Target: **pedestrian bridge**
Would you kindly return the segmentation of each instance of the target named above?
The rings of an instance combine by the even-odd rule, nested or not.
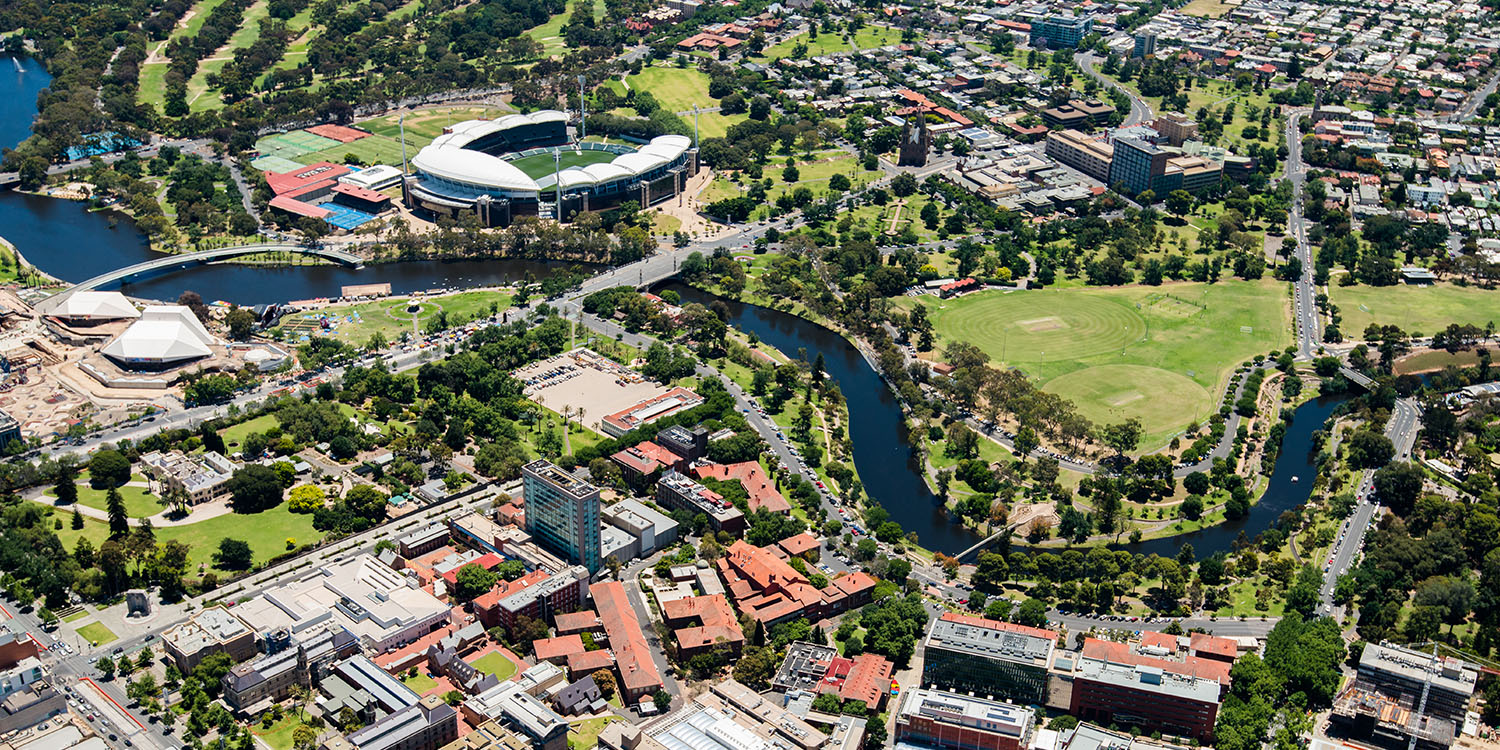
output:
[[[48,298],[37,305],[37,309],[44,314],[49,313],[75,292],[99,289],[163,271],[175,270],[250,255],[284,253],[315,257],[335,262],[348,267],[360,268],[363,264],[362,259],[350,253],[334,249],[290,244],[266,243],[227,247],[189,253],[170,255],[118,269],[86,280]]]

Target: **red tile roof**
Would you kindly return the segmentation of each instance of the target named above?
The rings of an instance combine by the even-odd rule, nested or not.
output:
[[[554,621],[557,630],[564,633],[590,631],[600,628],[600,621],[596,612],[592,610],[585,610],[580,612],[559,614],[555,616]]]
[[[1224,661],[1188,656],[1180,661],[1143,655],[1133,650],[1130,644],[1089,638],[1084,641],[1082,656],[1128,666],[1143,666],[1160,668],[1163,672],[1217,681],[1222,685],[1228,685],[1231,665]]]
[[[878,654],[864,653],[855,658],[852,667],[839,690],[840,700],[860,700],[872,709],[876,707],[885,693],[889,688],[894,666],[888,659]]]
[[[349,167],[324,161],[309,166],[304,169],[291,172],[279,173],[268,171],[264,172],[264,177],[274,193],[278,195],[295,191],[324,181],[335,180],[350,173]]]
[[[749,494],[748,502],[752,511],[763,509],[773,513],[789,513],[791,509],[790,505],[776,488],[774,481],[763,471],[758,462],[749,461],[733,464],[707,464],[694,467],[693,472],[698,478],[711,477],[720,481],[739,480]]]
[[[806,532],[802,532],[796,535],[780,541],[776,544],[790,556],[799,556],[818,549],[820,545],[817,539]]]
[[[1057,631],[1001,621],[961,613],[949,612],[940,616],[943,620],[965,624],[989,629],[1028,635],[1035,637],[1055,639],[1058,635]]]
[[[362,200],[374,203],[379,203],[388,202],[390,198],[384,194],[376,191],[354,185],[350,185],[345,183],[336,183],[332,188],[334,192],[350,196]]]
[[[268,201],[271,207],[280,209],[299,216],[314,218],[325,218],[332,212],[321,207],[299,201],[289,196],[279,195]]]
[[[607,581],[590,585],[590,592],[608,637],[625,690],[631,697],[662,687],[664,683],[653,661],[643,632],[621,582]]]
[[[669,625],[695,620],[701,625],[676,629],[674,634],[681,649],[690,651],[705,647],[722,641],[727,644],[743,644],[744,637],[735,614],[726,597],[721,594],[715,594],[668,601],[662,605],[663,618]]]
[[[533,641],[532,644],[536,659],[543,661],[565,660],[576,654],[581,654],[585,652],[585,647],[580,636],[576,634],[572,634]]]
[[[504,598],[547,580],[551,574],[538,568],[513,581],[502,581],[492,590],[475,598],[472,605],[477,609],[490,609],[496,606]]]
[[[567,664],[570,675],[575,675],[579,673],[591,673],[600,669],[611,669],[615,664],[615,658],[612,652],[608,650],[595,650],[568,656]]]
[[[1190,648],[1195,653],[1205,653],[1220,656],[1236,657],[1238,653],[1238,645],[1235,640],[1203,633],[1192,633],[1190,641]]]

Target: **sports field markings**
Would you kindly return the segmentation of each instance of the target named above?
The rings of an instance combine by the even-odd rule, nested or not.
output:
[[[1052,331],[1070,328],[1065,322],[1054,316],[1022,321],[1018,321],[1016,325],[1031,333]]]

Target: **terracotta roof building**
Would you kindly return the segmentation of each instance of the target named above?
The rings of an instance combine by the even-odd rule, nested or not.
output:
[[[725,556],[718,561],[719,571],[740,610],[768,626],[803,616],[814,621],[869,603],[876,580],[861,572],[850,573],[835,579],[821,590],[814,586],[771,547],[756,547],[739,539],[728,550]]]
[[[744,642],[744,637],[733,609],[724,594],[691,597],[664,602],[661,606],[663,618],[667,625],[675,629],[674,636],[678,644],[679,654],[684,658],[716,648],[727,648],[737,654]]]
[[[622,694],[626,701],[633,703],[653,694],[665,685],[654,663],[643,633],[622,584],[617,581],[607,581],[591,585],[590,591],[614,655]]]
[[[765,510],[774,513],[789,514],[792,507],[776,488],[774,481],[763,471],[759,463],[753,460],[734,464],[705,464],[693,468],[694,475],[700,479],[710,477],[719,481],[738,480],[747,490],[749,497],[748,501],[751,511]]]

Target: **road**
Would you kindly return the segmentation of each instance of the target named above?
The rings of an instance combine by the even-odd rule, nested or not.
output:
[[[1130,101],[1130,111],[1122,123],[1122,127],[1132,127],[1153,119],[1153,113],[1148,103],[1128,89],[1098,72],[1095,68],[1095,58],[1092,50],[1075,54],[1075,61],[1085,74],[1098,81],[1107,88],[1118,90],[1126,94]]]
[[[1318,317],[1316,305],[1316,289],[1313,282],[1314,265],[1303,212],[1303,190],[1306,178],[1306,171],[1301,159],[1300,117],[1310,110],[1297,108],[1289,113],[1286,120],[1286,138],[1288,153],[1286,172],[1293,185],[1293,203],[1288,216],[1288,233],[1297,240],[1296,256],[1302,264],[1302,275],[1294,286],[1294,312],[1297,334],[1299,359],[1311,359],[1321,344],[1321,322]]]
[[[1373,490],[1374,470],[1365,470],[1356,488],[1357,505],[1354,512],[1343,527],[1324,571],[1324,579],[1320,595],[1321,603],[1320,612],[1342,618],[1344,607],[1334,605],[1333,596],[1338,578],[1350,569],[1357,560],[1364,543],[1364,537],[1373,521],[1379,516],[1381,508]],[[1409,458],[1420,427],[1420,412],[1414,400],[1409,398],[1396,401],[1384,433],[1392,442],[1395,448],[1395,461]]]

